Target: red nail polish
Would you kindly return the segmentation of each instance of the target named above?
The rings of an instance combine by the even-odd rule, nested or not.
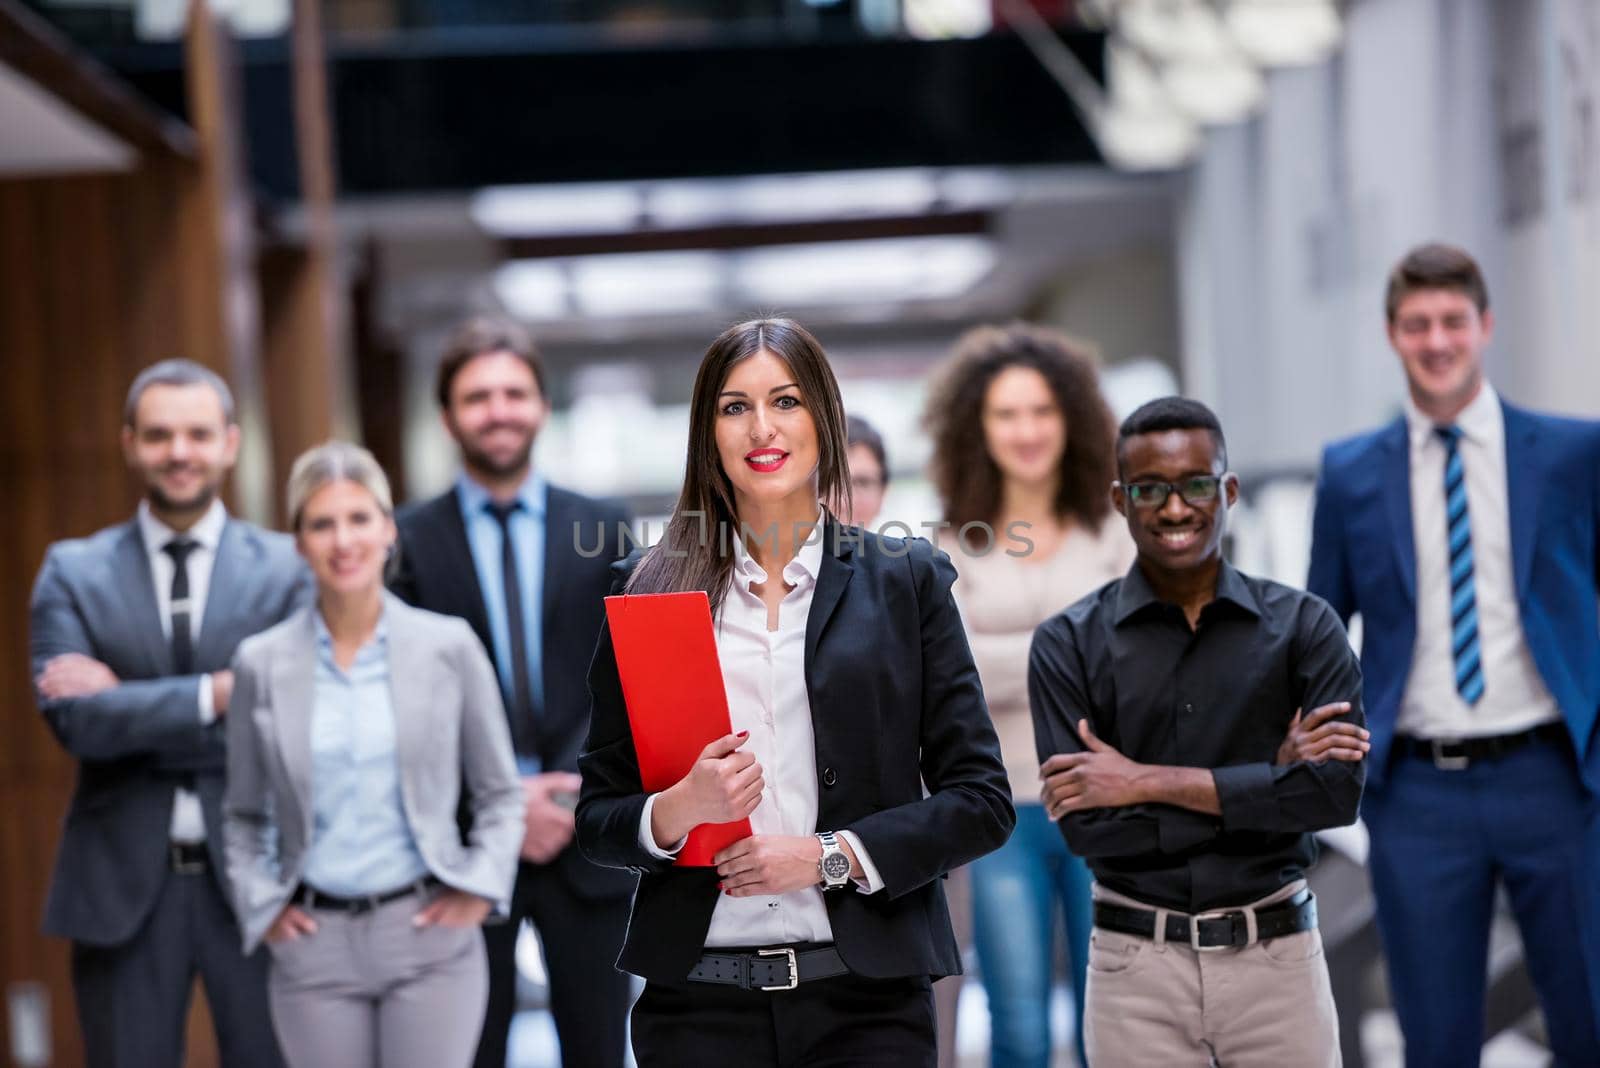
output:
[[[742,738],[748,737],[750,731],[746,730],[741,730],[743,731],[738,732],[736,736]]]

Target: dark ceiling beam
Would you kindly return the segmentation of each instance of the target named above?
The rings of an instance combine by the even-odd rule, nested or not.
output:
[[[640,229],[623,232],[507,237],[500,243],[507,260],[577,256],[607,253],[694,250],[731,250],[770,246],[887,238],[979,234],[989,232],[990,214],[979,210],[930,214],[741,225],[732,224],[668,229]]]
[[[198,139],[190,126],[150,105],[121,78],[84,53],[44,19],[15,0],[0,0],[0,61],[30,79],[78,113],[141,151],[165,153],[191,159],[198,154]]]

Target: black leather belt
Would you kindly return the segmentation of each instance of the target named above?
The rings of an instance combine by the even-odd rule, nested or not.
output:
[[[359,914],[371,911],[383,905],[411,895],[422,894],[438,884],[438,880],[429,875],[403,887],[377,894],[354,897],[346,897],[324,893],[304,884],[297,887],[291,899],[294,904],[311,909]]]
[[[170,871],[177,874],[202,874],[210,869],[210,859],[208,850],[204,841],[196,842],[169,841],[168,858]]]
[[[1316,899],[1309,889],[1303,889],[1289,900],[1255,910],[1255,936],[1252,940],[1246,909],[1221,909],[1190,915],[1172,912],[1166,914],[1165,939],[1168,943],[1187,945],[1198,951],[1232,948],[1317,928]],[[1103,901],[1095,901],[1092,920],[1096,927],[1153,940],[1155,936],[1156,910],[1122,906]]]
[[[842,975],[850,972],[835,947],[829,946],[812,949],[782,947],[742,951],[705,952],[687,976],[690,981],[737,986],[741,989],[774,991],[794,989],[799,983]]]
[[[1395,750],[1404,755],[1429,760],[1440,770],[1463,770],[1476,761],[1500,758],[1535,742],[1554,742],[1567,738],[1567,729],[1563,723],[1552,722],[1519,732],[1493,736],[1456,739],[1427,739],[1403,735],[1395,736]]]

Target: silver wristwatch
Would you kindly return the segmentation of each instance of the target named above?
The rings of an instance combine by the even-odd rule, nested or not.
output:
[[[851,861],[840,845],[836,835],[830,831],[815,834],[822,846],[822,852],[819,862],[819,868],[823,891],[843,888],[849,883],[851,868]]]

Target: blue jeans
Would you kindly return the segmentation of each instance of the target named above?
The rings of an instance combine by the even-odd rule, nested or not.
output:
[[[1079,1064],[1087,1064],[1083,1049],[1083,1018],[1088,946],[1092,920],[1089,871],[1083,861],[1069,853],[1058,827],[1049,820],[1041,804],[1018,803],[1016,828],[1006,845],[970,864],[974,913],[974,940],[991,1014],[991,1068],[1048,1068],[1052,1056],[1049,1017],[1056,902],[1064,915],[1077,1021],[1076,1036]]]

